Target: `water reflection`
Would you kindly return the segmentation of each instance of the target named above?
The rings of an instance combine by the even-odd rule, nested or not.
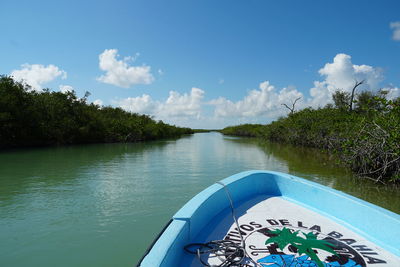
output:
[[[69,185],[74,186],[81,181],[82,177],[90,177],[91,170],[97,169],[102,166],[106,166],[107,169],[112,169],[112,164],[117,164],[125,157],[132,154],[143,155],[146,150],[151,150],[160,151],[169,142],[149,142],[151,143],[125,144],[106,144],[49,148],[45,148],[22,150],[18,150],[0,153],[0,204],[7,205],[6,199],[11,198],[16,194],[26,194],[29,192],[35,192],[40,193],[40,190],[51,190],[50,187],[65,186]]]
[[[224,137],[218,133],[201,133],[175,140],[166,140],[148,143],[91,145],[0,152],[0,234],[2,241],[0,245],[0,266],[29,266],[33,265],[48,266],[120,266],[133,265],[140,257],[161,228],[180,207],[196,194],[214,182],[238,172],[253,169],[273,170],[294,174],[345,191],[394,211],[400,212],[398,191],[368,183],[360,183],[345,170],[335,165],[335,158],[315,150],[259,142],[254,139]]]

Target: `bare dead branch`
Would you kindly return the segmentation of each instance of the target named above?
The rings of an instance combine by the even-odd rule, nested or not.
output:
[[[293,102],[292,103],[292,107],[290,107],[286,104],[284,103],[280,104],[286,107],[286,108],[290,110],[290,114],[293,114],[295,109],[295,105],[297,101],[301,99],[301,97],[299,97]]]
[[[359,82],[356,80],[355,79],[355,83],[352,89],[351,97],[350,99],[349,106],[349,110],[351,113],[353,106],[353,102],[356,88],[361,85],[366,81],[364,80],[363,80]]]

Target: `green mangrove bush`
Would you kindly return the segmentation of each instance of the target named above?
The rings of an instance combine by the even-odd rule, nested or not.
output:
[[[40,92],[31,90],[29,86],[15,81],[10,77],[0,75],[0,148],[53,145],[87,143],[118,142],[131,142],[151,140],[163,138],[177,137],[186,134],[194,133],[191,129],[173,126],[154,120],[149,116],[126,112],[120,108],[102,107],[87,102],[88,93],[82,98],[78,98],[74,92],[53,92],[47,89]]]
[[[350,167],[359,176],[368,178],[378,182],[400,182],[400,98],[389,101],[386,97],[387,92],[381,91],[375,94],[367,91],[357,94],[354,101],[354,108],[350,109],[350,94],[338,91],[333,94],[334,105],[330,104],[323,108],[316,109],[308,108],[295,112],[291,112],[287,117],[281,118],[267,125],[254,125],[248,124],[228,127],[220,131],[225,134],[257,137],[272,141],[310,147],[320,148],[337,154],[343,163]]]

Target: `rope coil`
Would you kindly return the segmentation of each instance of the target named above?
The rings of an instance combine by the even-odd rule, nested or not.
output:
[[[240,235],[241,243],[239,244],[229,240],[216,240],[205,243],[192,243],[185,246],[184,249],[187,252],[191,254],[195,254],[199,260],[204,266],[215,267],[238,267],[245,266],[244,259],[249,260],[259,266],[259,265],[251,260],[247,255],[245,249],[245,243],[244,239],[240,230],[240,226],[236,218],[235,211],[232,199],[229,191],[225,184],[221,182],[216,182],[221,185],[222,185],[225,190],[228,199],[229,199],[232,217]],[[204,258],[208,259],[212,257],[218,257],[222,263],[218,265],[211,265],[207,263]]]
[[[215,267],[236,266],[240,266],[245,257],[245,253],[244,249],[240,245],[228,240],[218,240],[205,243],[194,243],[186,245],[184,248],[186,252],[197,255],[200,262],[205,266]],[[211,265],[206,262],[203,258],[209,258],[212,257],[217,257],[223,262],[218,265]]]

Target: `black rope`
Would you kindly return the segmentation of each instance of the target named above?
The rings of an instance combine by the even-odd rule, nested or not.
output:
[[[204,266],[215,267],[242,266],[241,264],[245,258],[246,255],[244,249],[241,245],[228,240],[218,240],[205,243],[194,243],[186,245],[183,249],[188,253],[197,255],[198,259]],[[203,258],[209,258],[212,257],[217,257],[223,262],[218,265],[211,265],[206,262]]]
[[[236,225],[241,239],[241,243],[239,244],[229,240],[218,240],[212,241],[205,243],[192,243],[185,246],[184,249],[188,253],[197,255],[198,259],[204,266],[215,267],[239,267],[244,266],[243,262],[245,259],[249,260],[259,266],[258,263],[254,262],[251,258],[247,257],[245,249],[245,242],[240,230],[240,226],[236,218],[235,211],[231,195],[226,185],[221,182],[216,182],[221,185],[222,185],[225,190],[228,199],[230,203],[231,213],[234,221]],[[223,262],[218,265],[211,265],[204,261],[203,258],[209,258],[212,257],[217,257]]]

